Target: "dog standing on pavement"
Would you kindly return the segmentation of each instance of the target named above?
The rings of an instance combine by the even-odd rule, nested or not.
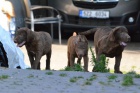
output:
[[[77,35],[74,31],[73,36],[71,36],[68,40],[68,47],[67,51],[68,59],[68,65],[69,67],[73,67],[74,66],[74,62],[76,57],[78,58],[77,63],[81,64],[81,60],[83,56],[84,62],[84,70],[87,71],[88,71],[88,41],[84,35]]]
[[[40,69],[40,61],[42,56],[45,55],[46,55],[47,59],[46,60],[46,69],[48,69],[49,71],[50,67],[50,63],[52,48],[52,39],[49,33],[45,32],[34,32],[29,29],[25,27],[21,28],[19,28],[16,32],[14,40],[15,44],[16,42],[18,47],[22,47],[24,44],[26,47],[26,48],[29,58],[31,64],[31,68],[34,69]]]
[[[130,36],[128,34],[127,28],[123,26],[120,26],[116,27],[113,29],[109,27],[104,27],[94,28],[84,32],[78,33],[82,35],[87,35],[92,33],[96,33],[94,35],[94,44],[95,48],[96,56],[97,61],[101,60],[99,59],[101,55],[102,54],[103,54],[107,57],[111,57],[111,58],[115,57],[115,61],[114,72],[117,73],[123,73],[120,70],[120,64],[122,56],[122,53],[124,49],[127,44],[126,44],[129,40],[130,42]],[[93,70],[94,72],[94,67]]]

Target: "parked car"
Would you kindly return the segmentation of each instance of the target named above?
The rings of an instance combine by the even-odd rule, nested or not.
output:
[[[48,0],[48,5],[52,6],[60,11],[63,20],[62,24],[62,28],[64,29],[73,28],[84,28],[88,29],[93,28],[99,26],[109,26],[113,27],[118,26],[126,26],[128,29],[130,34],[139,33],[140,33],[140,0]]]

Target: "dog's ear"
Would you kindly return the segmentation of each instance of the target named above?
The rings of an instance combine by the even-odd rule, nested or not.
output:
[[[79,36],[81,35],[77,35],[76,38],[73,43],[75,44],[73,45],[75,45],[79,44],[77,43],[81,41],[81,40]]]
[[[74,43],[73,41],[74,46],[77,45],[78,41],[79,43],[79,37],[77,35],[77,37],[74,41]]]
[[[83,35],[77,35],[77,40],[75,41],[80,42],[82,41],[83,43],[85,40]]]
[[[113,29],[112,30],[109,35],[110,41],[115,41],[116,39],[116,34],[120,29],[122,27],[118,26],[120,27],[116,27]]]
[[[32,32],[31,30],[26,27],[22,28],[24,29],[25,32],[26,30],[27,42],[32,40],[33,39]]]
[[[87,42],[87,40],[85,36],[83,35],[77,35],[77,40],[75,41],[80,42]]]
[[[80,35],[80,38],[82,42],[87,42],[87,40],[85,36],[86,35]]]

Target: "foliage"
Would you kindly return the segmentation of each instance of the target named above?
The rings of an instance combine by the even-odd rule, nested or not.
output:
[[[84,68],[79,64],[75,64],[73,65],[75,66],[71,67],[68,66],[61,70],[68,71],[84,71]]]
[[[74,78],[70,78],[70,82],[74,82],[73,83],[77,81],[79,78],[77,77],[72,77]]]
[[[85,80],[85,85],[91,85],[92,83],[91,82],[87,80],[86,82]]]
[[[135,74],[134,77],[136,78],[140,78],[140,74]]]
[[[134,70],[128,72],[125,74],[136,74],[136,71],[132,71]]]
[[[124,86],[128,86],[133,85],[133,77],[130,75],[125,75],[123,78],[122,86],[123,85]]]
[[[46,72],[47,75],[53,75],[53,72]]]
[[[8,79],[9,76],[7,75],[1,75],[0,78],[0,80],[7,79]]]
[[[112,75],[108,76],[108,79],[116,79],[118,77],[115,75]]]
[[[100,58],[99,63],[96,59],[94,53],[91,47],[90,48],[90,52],[91,50],[92,58],[91,60],[93,67],[94,65],[93,70],[95,72],[109,72],[109,68],[106,67],[108,67],[108,63],[109,59],[108,58],[107,60],[105,55],[101,55]]]
[[[64,73],[62,73],[58,76],[65,77],[68,75]]]
[[[35,76],[31,74],[27,77],[29,78],[33,78]]]

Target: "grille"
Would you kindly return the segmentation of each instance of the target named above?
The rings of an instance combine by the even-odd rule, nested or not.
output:
[[[99,2],[95,3],[91,2],[77,1],[73,1],[73,4],[78,7],[92,9],[103,9],[112,8],[116,6],[118,2]]]

